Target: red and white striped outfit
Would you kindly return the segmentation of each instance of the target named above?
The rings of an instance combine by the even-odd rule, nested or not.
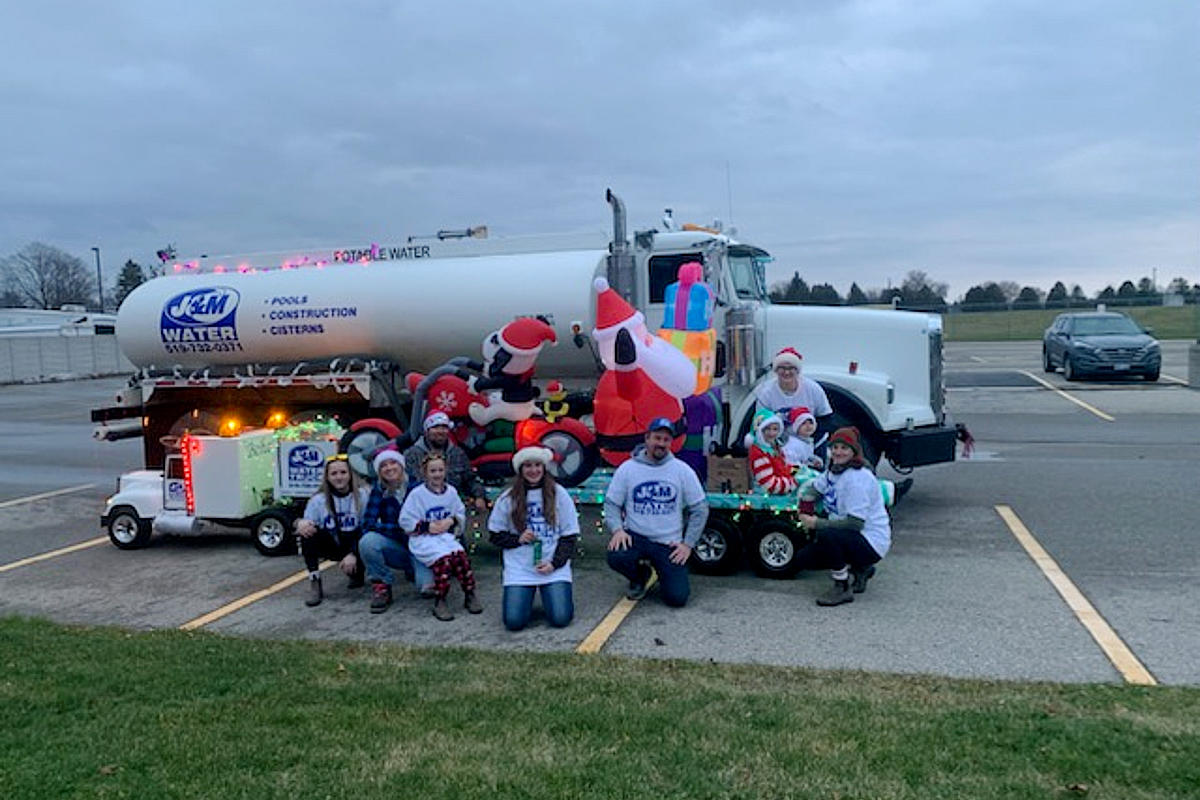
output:
[[[749,458],[750,466],[755,482],[769,494],[786,494],[796,491],[797,483],[790,468],[781,452],[777,449],[769,453],[756,443],[749,447]]]

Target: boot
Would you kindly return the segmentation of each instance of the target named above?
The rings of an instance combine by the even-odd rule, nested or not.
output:
[[[323,590],[321,576],[314,576],[309,579],[309,590],[308,595],[305,601],[306,606],[314,607],[320,604],[323,599]]]
[[[450,610],[446,601],[445,597],[439,597],[435,602],[432,611],[433,615],[440,621],[451,621],[456,617]]]
[[[372,585],[372,597],[370,605],[370,613],[377,614],[385,612],[390,605],[392,601],[391,587],[386,583],[382,581],[375,581]]]
[[[470,614],[482,614],[483,608],[474,591],[465,593],[464,603],[464,607]]]
[[[825,594],[816,599],[816,603],[821,606],[835,606],[847,603],[853,602],[854,597],[851,591],[849,580],[834,580],[832,588]]]
[[[876,570],[874,565],[869,565],[861,571],[851,570],[852,584],[852,592],[859,595],[865,591],[868,580],[875,575]]]
[[[356,566],[353,574],[348,578],[347,589],[355,589],[363,587],[365,583],[365,567],[361,558],[356,559]]]

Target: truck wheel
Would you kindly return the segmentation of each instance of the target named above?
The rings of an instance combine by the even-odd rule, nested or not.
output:
[[[598,452],[594,445],[586,445],[571,433],[559,429],[546,433],[540,440],[540,445],[554,451],[555,456],[553,462],[548,466],[548,470],[556,482],[567,488],[577,486],[589,477],[595,469],[598,461]]]
[[[694,573],[710,575],[727,575],[736,571],[740,564],[742,549],[741,535],[735,526],[726,520],[710,516],[692,552],[690,567]]]
[[[354,430],[346,431],[339,443],[339,452],[347,454],[349,465],[359,476],[373,481],[376,477],[372,463],[374,452],[394,438],[383,429],[371,426],[365,426]]]
[[[793,578],[800,569],[796,556],[800,549],[807,543],[805,537],[792,523],[777,519],[765,519],[755,523],[750,533],[748,551],[754,571],[761,577],[776,579]]]
[[[116,547],[126,550],[142,548],[148,543],[152,530],[152,524],[150,520],[141,518],[132,506],[117,506],[110,513],[107,529],[110,540]]]
[[[295,551],[295,538],[292,533],[292,520],[288,514],[279,510],[267,510],[256,517],[252,526],[252,537],[254,545],[259,552],[266,556],[277,556],[289,554]]]

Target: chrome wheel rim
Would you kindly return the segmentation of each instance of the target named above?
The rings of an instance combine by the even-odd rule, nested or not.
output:
[[[137,521],[131,516],[127,514],[121,514],[112,521],[110,528],[114,538],[123,544],[128,544],[133,542],[136,538],[139,532],[139,526]]]
[[[773,531],[764,536],[759,543],[759,554],[764,564],[774,568],[782,568],[791,562],[794,556],[794,547],[789,537],[781,532]]]
[[[281,521],[273,517],[261,521],[258,527],[257,536],[261,544],[269,549],[273,549],[279,546],[286,534],[285,527]]]
[[[694,549],[695,554],[700,561],[707,562],[717,562],[725,555],[728,546],[724,536],[707,528],[701,535]]]

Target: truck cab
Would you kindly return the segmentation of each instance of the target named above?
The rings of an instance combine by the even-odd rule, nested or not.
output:
[[[885,456],[898,469],[954,460],[957,431],[945,414],[942,372],[942,323],[939,315],[887,310],[772,304],[766,288],[765,267],[772,259],[767,250],[741,242],[719,228],[685,225],[682,229],[638,231],[633,234],[631,252],[622,265],[619,245],[608,265],[610,283],[631,288],[631,300],[654,326],[663,318],[665,288],[675,280],[679,266],[690,261],[700,262],[715,296],[713,323],[719,334],[718,385],[722,386],[726,425],[724,446],[738,449],[755,409],[754,388],[770,377],[771,356],[784,347],[794,347],[804,355],[804,375],[822,384],[835,413],[822,427],[852,424],[861,429],[871,461]],[[623,232],[623,220],[614,220],[614,246]],[[620,201],[610,197],[616,218],[624,214]],[[620,276],[621,269],[632,270],[633,276]]]

